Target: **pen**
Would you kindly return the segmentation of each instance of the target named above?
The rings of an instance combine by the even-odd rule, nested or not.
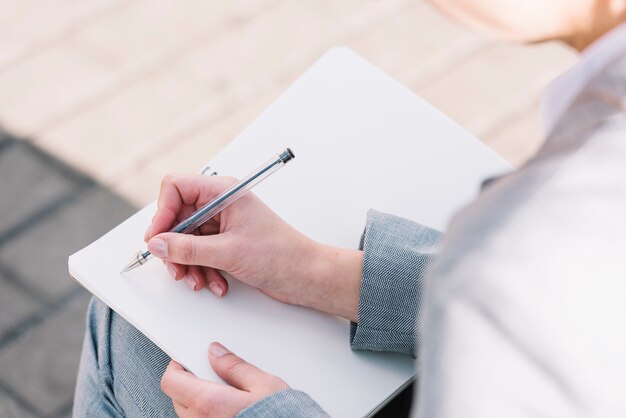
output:
[[[173,228],[168,232],[184,233],[188,233],[192,232],[243,196],[256,185],[283,166],[288,162],[295,157],[291,149],[287,148],[218,196],[214,199],[203,206]],[[144,249],[139,251],[130,261],[122,271],[121,273],[127,272],[136,268],[146,263],[152,256],[148,250]]]

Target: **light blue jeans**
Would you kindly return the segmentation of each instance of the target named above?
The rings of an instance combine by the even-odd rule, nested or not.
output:
[[[176,417],[171,400],[160,389],[160,380],[170,360],[168,356],[145,336],[113,311],[101,301],[94,297],[89,304],[87,315],[87,327],[79,369],[73,411],[74,417],[121,417],[125,416],[160,417]]]
[[[87,310],[87,327],[79,369],[72,416],[80,418],[139,417],[177,417],[172,402],[160,389],[160,380],[170,360],[168,356],[145,336],[97,298],[93,297]],[[301,417],[328,417],[315,402],[305,393],[292,389],[288,389],[269,396],[238,413],[237,418],[264,417],[288,418]],[[409,408],[401,403],[396,408]],[[400,416],[396,414],[384,416]]]

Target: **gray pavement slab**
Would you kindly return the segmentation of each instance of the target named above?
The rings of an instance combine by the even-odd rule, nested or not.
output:
[[[15,328],[25,319],[36,312],[40,307],[39,303],[23,291],[12,283],[0,272],[0,342],[8,330]],[[5,415],[0,414],[0,418]]]
[[[15,340],[0,351],[0,384],[9,389],[41,415],[52,416],[66,410],[72,400],[85,326],[85,311],[90,296],[86,291],[81,293],[69,303],[53,313],[44,321],[20,338]]]
[[[13,399],[8,395],[0,392],[0,417],[5,418],[35,418],[34,415],[26,411]]]
[[[59,299],[78,286],[68,274],[67,260],[69,255],[85,246],[134,213],[134,208],[109,191],[96,187],[85,192],[66,206],[14,238],[6,245],[0,246],[0,262],[45,300],[52,302]]]
[[[9,228],[32,215],[40,209],[69,193],[75,186],[75,181],[61,173],[51,164],[43,161],[41,155],[35,152],[19,140],[15,140],[10,144],[0,147],[0,196],[4,196],[0,201],[0,236]]]
[[[13,136],[2,129],[0,127],[0,145],[11,141],[15,138]]]

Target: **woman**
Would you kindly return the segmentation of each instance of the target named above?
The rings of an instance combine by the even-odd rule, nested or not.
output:
[[[352,320],[351,344],[354,349],[386,350],[415,355],[418,349],[422,370],[414,415],[424,417],[481,416],[626,416],[626,404],[619,389],[626,386],[626,330],[622,323],[625,316],[626,228],[626,0],[509,0],[497,2],[497,8],[488,0],[438,1],[434,3],[456,18],[495,35],[527,43],[558,39],[584,52],[581,62],[552,85],[545,98],[548,138],[539,153],[520,170],[489,183],[476,200],[455,217],[434,265],[426,271],[439,242],[439,233],[391,215],[369,212],[361,250],[334,248],[314,242],[290,227],[252,194],[245,197],[202,228],[200,236],[164,233],[178,220],[225,189],[233,179],[192,176],[167,177],[162,184],[157,213],[145,237],[151,252],[166,263],[174,279],[184,279],[195,289],[208,288],[219,297],[227,297],[228,284],[216,270],[223,270],[281,302],[302,305]],[[203,381],[192,376],[102,303],[94,299],[88,313],[88,326],[75,401],[74,416],[218,416],[325,416],[315,401],[280,379],[245,362],[217,342],[208,347],[208,360],[227,385]],[[420,335],[412,327],[419,310]]]

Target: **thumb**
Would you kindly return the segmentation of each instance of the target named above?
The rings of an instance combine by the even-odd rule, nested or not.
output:
[[[148,249],[154,256],[169,262],[187,265],[205,266],[220,269],[224,269],[224,261],[230,251],[223,235],[219,234],[202,236],[188,234],[172,233],[162,233],[151,239],[148,243]]]
[[[217,375],[233,387],[247,391],[251,391],[256,387],[261,386],[274,385],[279,379],[271,375],[248,363],[228,350],[222,345],[214,341],[209,347],[209,359],[212,366]]]

